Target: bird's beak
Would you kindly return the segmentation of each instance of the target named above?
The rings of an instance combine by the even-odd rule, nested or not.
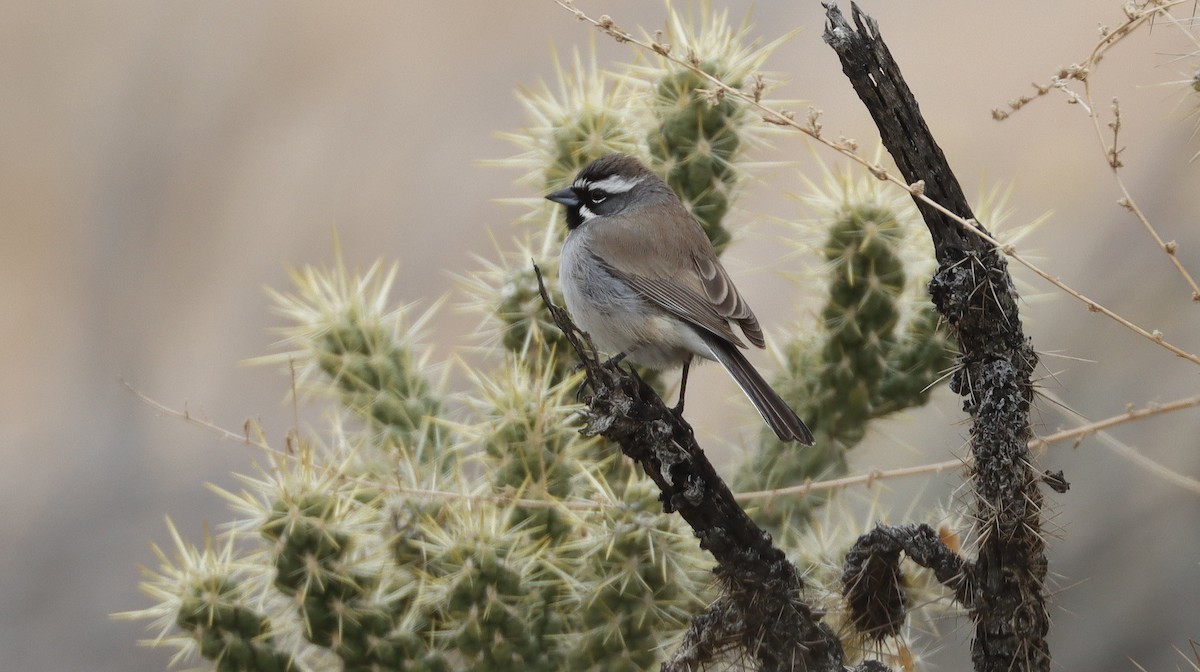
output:
[[[551,193],[545,196],[546,199],[563,205],[569,208],[576,207],[582,203],[573,188],[569,187]]]

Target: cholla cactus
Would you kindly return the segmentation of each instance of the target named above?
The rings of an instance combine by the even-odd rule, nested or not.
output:
[[[453,405],[415,335],[429,317],[388,303],[396,268],[352,273],[342,265],[294,273],[295,290],[273,296],[287,320],[288,353],[265,359],[294,366],[303,389],[335,399],[339,409],[326,440],[295,439],[237,493],[224,493],[238,517],[220,535],[220,556],[178,543],[180,555],[144,584],[159,604],[129,616],[154,618],[162,642],[178,645],[181,658],[204,657],[220,670],[640,670],[649,669],[713,593],[705,556],[678,518],[663,514],[656,489],[610,447],[577,434],[574,362],[543,308],[528,259],[537,258],[557,299],[555,262],[562,235],[561,215],[538,197],[532,216],[540,224],[513,253],[465,280],[469,303],[485,316],[487,345],[503,352],[503,361],[470,373],[471,388]],[[816,449],[783,448],[768,438],[752,465],[769,481],[740,481],[755,488],[801,482],[805,477],[844,467],[844,452],[861,438],[865,421],[921,401],[946,356],[929,313],[904,318],[905,260],[898,256],[899,215],[875,201],[850,199],[828,219],[831,278],[825,341],[787,343],[784,392],[819,435]],[[559,68],[561,86],[521,94],[533,122],[520,141],[526,153],[507,163],[524,167],[535,194],[561,186],[584,164],[614,150],[638,155],[663,172],[721,250],[730,239],[726,217],[741,174],[740,151],[753,143],[759,127],[739,102],[709,96],[703,78],[664,61],[610,75],[576,57],[570,69]],[[667,37],[705,69],[730,83],[748,82],[774,45],[746,47],[747,28],[730,29],[724,14],[703,13],[697,29],[673,17]]]
[[[320,385],[309,388],[338,395],[343,406],[366,421],[377,432],[375,441],[421,460],[442,463],[453,455],[432,448],[439,443],[437,418],[442,415],[443,403],[426,377],[424,363],[413,358],[412,349],[430,313],[411,321],[408,309],[385,310],[398,267],[394,265],[386,269],[378,262],[361,275],[351,277],[340,265],[331,272],[310,268],[292,272],[295,294],[272,292],[278,311],[293,323],[282,331],[294,351],[259,359],[263,362],[290,361],[299,365],[300,384],[326,375],[333,386]]]
[[[561,620],[552,612],[557,605],[547,601],[541,589],[547,565],[544,547],[534,544],[519,524],[513,526],[511,511],[494,507],[473,510],[463,507],[451,507],[443,527],[429,530],[428,543],[432,558],[426,569],[422,609],[429,614],[435,643],[452,654],[458,669],[519,670],[548,671],[556,669],[561,653],[553,637],[559,634]]]
[[[289,359],[301,373],[306,389],[316,388],[338,399],[345,412],[324,444],[292,443],[290,452],[274,454],[260,477],[243,477],[244,491],[224,494],[238,515],[221,538],[227,551],[221,566],[208,555],[182,552],[177,568],[157,574],[145,586],[161,603],[155,608],[130,614],[188,628],[169,637],[185,654],[207,657],[223,670],[344,668],[350,670],[559,669],[568,657],[593,669],[608,669],[619,648],[637,640],[639,661],[652,661],[660,652],[649,643],[673,635],[708,583],[700,570],[701,554],[676,518],[661,515],[651,487],[637,480],[630,486],[630,469],[573,429],[575,377],[557,381],[538,350],[526,358],[510,356],[496,372],[475,374],[471,422],[452,421],[443,410],[394,431],[363,403],[364,387],[346,385],[345,368],[322,366],[325,361],[348,361],[359,370],[422,361],[409,337],[407,312],[378,301],[313,288],[344,288],[351,293],[389,285],[377,266],[354,278],[340,265],[297,273],[297,293],[276,295],[287,315],[296,320]],[[445,398],[416,364],[399,375],[377,376],[377,395],[398,400]],[[366,346],[346,347],[346,337],[330,337],[346,324],[370,326],[372,358],[359,356]],[[600,608],[621,615],[612,631],[596,632]],[[622,496],[633,487],[640,488],[632,506]],[[288,635],[281,646],[276,628]]]
[[[128,617],[150,619],[159,632],[151,644],[172,646],[178,649],[174,661],[198,657],[213,661],[216,670],[239,670],[261,672],[282,672],[298,669],[294,657],[272,627],[272,622],[257,606],[244,568],[233,562],[233,544],[226,542],[218,552],[211,548],[211,543],[202,551],[184,541],[172,524],[167,521],[179,560],[173,560],[157,546],[153,548],[161,563],[158,571],[146,570],[147,579],[142,585],[145,592],[157,600],[156,604],[145,610],[123,614]]]
[[[581,470],[594,464],[591,454],[596,440],[582,438],[573,427],[561,421],[574,407],[568,400],[580,381],[577,376],[555,385],[548,369],[541,376],[529,375],[520,362],[512,361],[505,376],[477,380],[484,397],[483,420],[474,431],[484,451],[481,458],[494,486],[516,494],[523,499],[552,503],[569,498],[576,489],[572,481]],[[569,514],[558,507],[548,505],[535,507],[517,506],[512,511],[514,525],[525,525],[529,533],[557,543],[573,532],[574,525]]]
[[[700,573],[700,559],[694,551],[693,537],[662,516],[657,489],[646,478],[635,478],[624,490],[620,504],[603,510],[602,518],[571,544],[572,566],[584,589],[574,593],[566,669],[588,672],[634,672],[653,668],[666,632],[683,631],[687,615],[704,606],[699,594],[707,585]],[[631,605],[640,603],[644,608],[631,609]]]
[[[795,405],[817,437],[816,446],[800,451],[764,432],[762,448],[741,468],[735,481],[740,488],[759,490],[841,475],[847,471],[846,453],[863,439],[869,420],[924,403],[934,382],[953,362],[953,347],[928,301],[918,301],[905,268],[918,267],[927,275],[931,263],[912,260],[903,241],[919,220],[911,204],[886,198],[873,179],[842,176],[828,178],[824,187],[807,200],[828,230],[822,253],[827,263],[828,299],[821,313],[820,336],[788,342],[784,350],[785,369],[779,382],[781,395]],[[758,516],[776,531],[788,525],[804,525],[806,516],[824,500],[812,496],[796,502],[780,502]]]
[[[715,95],[713,82],[690,70],[667,67],[667,61],[660,61],[660,68],[641,68],[634,71],[652,84],[651,107],[654,124],[646,139],[652,166],[661,173],[704,229],[719,254],[731,241],[731,234],[722,224],[740,176],[735,163],[739,153],[754,136],[751,116],[745,104],[737,99]],[[664,37],[676,52],[686,53],[701,70],[735,88],[742,88],[761,68],[765,60],[786,37],[766,46],[750,43],[750,26],[744,23],[737,30],[729,24],[727,12],[715,13],[707,5],[703,8],[699,28],[694,29],[674,14]]]
[[[383,517],[374,496],[332,479],[322,479],[314,483],[298,483],[299,491],[282,488],[259,532],[273,547],[276,589],[293,599],[307,639],[317,646],[326,648],[342,660],[345,669],[448,669],[439,655],[431,655],[425,640],[404,622],[412,607],[409,592],[402,573],[390,570],[382,526]]]
[[[578,51],[572,56],[572,67],[566,68],[555,58],[556,82],[555,91],[544,82],[534,89],[521,89],[517,96],[530,118],[530,123],[522,132],[501,134],[526,151],[522,154],[499,164],[523,166],[528,172],[523,181],[538,189],[547,191],[563,187],[584,166],[603,155],[611,153],[638,153],[639,142],[629,123],[626,102],[631,94],[628,85],[599,68],[593,52],[586,65]]]

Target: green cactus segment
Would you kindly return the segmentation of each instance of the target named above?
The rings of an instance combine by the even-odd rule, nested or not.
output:
[[[566,433],[577,434],[572,428],[555,429],[542,436],[538,430],[547,428],[529,425],[518,420],[498,423],[496,435],[487,442],[487,453],[494,465],[493,482],[499,489],[520,492],[523,497],[551,503],[567,499],[571,492],[570,480],[581,466],[570,457],[569,443],[575,438]],[[559,540],[574,530],[569,517],[553,506],[540,506],[535,508],[515,507],[512,513],[511,524],[523,523],[551,540]],[[530,415],[525,419],[537,421],[549,417]]]
[[[264,538],[276,543],[275,567],[276,571],[275,586],[286,594],[299,597],[307,605],[328,597],[341,600],[361,598],[376,587],[378,579],[352,573],[344,561],[351,543],[351,533],[337,529],[345,503],[332,495],[311,494],[295,499],[280,499],[272,506],[272,514],[260,530]],[[317,628],[309,628],[317,643],[327,644],[331,639],[330,634]]]
[[[822,398],[820,413],[814,420],[828,435],[837,437],[846,446],[857,444],[861,439],[878,398],[879,387],[887,367],[888,354],[895,343],[895,328],[899,320],[901,296],[906,280],[902,263],[895,253],[902,234],[900,225],[891,211],[865,206],[846,210],[843,218],[832,225],[824,256],[833,266],[828,302],[822,312],[822,319],[827,335],[822,351],[823,366],[818,387]]]
[[[500,300],[497,313],[506,326],[503,332],[503,345],[509,351],[518,353],[528,351],[531,339],[550,345],[556,346],[565,342],[545,308],[539,292],[536,275],[530,265],[512,269],[500,290]],[[551,297],[558,306],[564,303],[556,282],[551,292]],[[543,268],[543,277],[557,278],[556,268]]]
[[[349,271],[339,255],[333,268],[305,267],[291,271],[294,287],[291,293],[271,291],[276,308],[290,323],[280,330],[295,350],[259,359],[263,362],[285,362],[299,386],[340,397],[346,409],[363,419],[372,431],[375,443],[422,462],[443,459],[451,452],[436,450],[444,425],[434,421],[444,410],[440,396],[425,377],[412,353],[422,323],[431,317],[430,311],[412,321],[409,308],[388,309],[399,266],[374,263],[364,271]]]
[[[936,383],[955,365],[957,349],[956,345],[931,302],[921,305],[907,326],[904,337],[889,353],[887,369],[879,386],[877,401],[873,410],[873,417],[880,417],[906,408],[924,404]]]
[[[499,556],[503,549],[479,544],[471,544],[451,550],[461,564],[461,569],[450,577],[452,582],[438,619],[440,635],[448,640],[449,645],[463,661],[463,669],[486,670],[500,672],[547,672],[560,669],[553,643],[538,636],[539,628],[532,626],[545,610],[538,593],[532,592],[524,576]]]
[[[431,392],[428,381],[418,372],[407,349],[385,328],[374,320],[362,317],[350,309],[317,340],[315,353],[317,364],[334,382],[342,394],[344,404],[383,433],[388,443],[428,459],[447,458],[447,451],[426,450],[430,444],[436,445],[437,427],[428,420],[442,413],[442,401]]]
[[[275,543],[275,587],[286,595],[293,596],[303,623],[305,636],[314,644],[328,649],[343,661],[346,670],[399,670],[436,669],[440,655],[430,651],[418,633],[397,626],[397,618],[409,607],[405,601],[379,598],[382,575],[377,571],[356,570],[350,555],[358,538],[339,528],[349,506],[362,506],[352,497],[343,500],[331,494],[309,494],[302,496],[277,500],[261,530],[262,537]]]
[[[575,369],[578,363],[561,332],[554,323],[540,295],[536,275],[526,256],[520,265],[507,270],[499,295],[499,303],[495,312],[501,323],[501,338],[505,349],[540,366],[549,366],[554,382],[566,379]],[[547,260],[539,263],[551,300],[557,305],[564,305],[558,278],[556,260]]]
[[[561,188],[569,184],[580,170],[593,161],[611,153],[629,153],[635,151],[638,144],[629,131],[629,120],[618,110],[597,106],[586,106],[568,119],[563,119],[552,132],[551,143],[551,162],[545,167],[545,186],[548,191]],[[565,226],[559,234],[565,236]]]
[[[781,395],[792,403],[817,436],[816,446],[798,449],[792,444],[783,444],[765,433],[762,450],[745,464],[734,481],[739,489],[769,489],[843,475],[848,471],[847,452],[861,441],[870,420],[926,402],[932,385],[953,360],[953,350],[930,305],[923,303],[910,318],[902,335],[896,332],[907,301],[904,291],[907,277],[898,251],[903,237],[903,225],[891,209],[869,203],[845,205],[832,220],[824,252],[830,271],[829,299],[822,311],[823,341],[790,343],[785,351],[786,371],[778,382]],[[825,501],[824,496],[810,495],[802,500],[775,505],[759,517],[776,532],[790,524],[804,526],[810,513]]]
[[[658,127],[646,138],[653,165],[665,174],[665,179],[700,223],[718,252],[722,252],[730,240],[730,232],[721,224],[729,208],[731,194],[739,177],[732,163],[740,146],[739,127],[745,117],[744,110],[736,100],[728,97],[713,101],[711,95],[712,83],[692,71],[682,70],[665,76],[656,86],[655,110],[658,116]],[[707,62],[699,66],[706,72],[718,77],[728,76],[718,64]],[[726,82],[736,88],[741,82]]]
[[[447,504],[441,500],[408,498],[399,501],[389,509],[390,529],[389,544],[392,558],[397,566],[416,571],[426,571],[429,559],[429,536],[426,531],[434,527],[440,527],[449,513]]]
[[[175,621],[179,628],[188,633],[197,641],[200,655],[216,663],[216,669],[222,672],[282,672],[297,669],[291,655],[276,650],[269,619],[260,613],[243,605],[240,584],[226,576],[209,576],[195,582],[190,591],[181,601]]]
[[[629,672],[656,669],[663,633],[680,630],[687,616],[703,606],[696,595],[712,577],[699,573],[693,535],[680,533],[673,518],[662,515],[655,487],[643,479],[628,484],[621,505],[603,510],[603,518],[588,528],[589,536],[576,542],[571,549],[580,553],[578,604],[571,607],[569,655],[566,669],[593,672]]]
[[[547,542],[556,543],[573,531],[575,523],[567,511],[558,505],[573,496],[572,479],[585,468],[579,463],[581,448],[595,441],[581,436],[574,423],[564,422],[564,416],[577,408],[574,399],[580,376],[557,382],[552,372],[544,371],[537,376],[531,362],[514,358],[507,362],[502,375],[477,379],[481,390],[481,422],[470,432],[478,437],[483,450],[479,457],[495,491],[515,494],[520,500],[533,500],[542,505],[516,506],[509,511],[506,525],[533,537],[538,543]]]

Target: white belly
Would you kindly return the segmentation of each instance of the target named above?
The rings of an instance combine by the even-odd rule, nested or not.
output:
[[[570,231],[564,244],[560,260],[560,280],[567,307],[577,325],[590,336],[599,349],[610,355],[625,353],[628,361],[652,368],[668,368],[682,365],[692,354],[712,360],[712,355],[692,325],[680,319],[645,299],[597,263],[586,248],[586,227]]]

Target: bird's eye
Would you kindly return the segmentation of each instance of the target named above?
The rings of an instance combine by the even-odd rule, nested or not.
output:
[[[591,202],[597,205],[607,199],[608,195],[605,191],[598,189],[593,189],[588,192],[588,197]]]

